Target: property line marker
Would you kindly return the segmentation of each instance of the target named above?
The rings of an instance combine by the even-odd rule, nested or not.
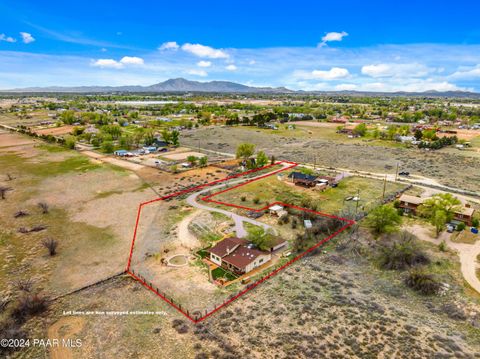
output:
[[[162,299],[194,323],[198,323],[206,319],[238,298],[300,259],[336,236],[354,224],[355,221],[329,214],[277,201],[259,209],[251,208],[239,205],[213,200],[213,197],[234,189],[265,178],[298,166],[298,163],[286,161],[279,161],[277,162],[260,168],[254,169],[187,189],[145,202],[139,204],[137,214],[135,226],[126,269],[126,273]],[[249,285],[244,289],[200,318],[193,318],[190,314],[189,310],[183,309],[142,279],[130,270],[141,212],[143,207],[149,204],[175,197],[191,192],[218,184],[236,178],[267,169],[282,163],[291,164],[275,171],[246,181],[231,187],[200,198],[202,201],[256,212],[261,212],[276,204],[316,214],[320,216],[332,218],[344,221],[346,224],[335,232],[290,260],[286,263],[255,282]]]

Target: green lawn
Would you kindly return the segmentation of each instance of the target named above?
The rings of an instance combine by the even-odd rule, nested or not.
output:
[[[213,279],[215,280],[219,278],[225,278],[229,281],[233,280],[237,278],[235,275],[228,271],[227,271],[220,267],[219,267],[212,271],[212,272]]]

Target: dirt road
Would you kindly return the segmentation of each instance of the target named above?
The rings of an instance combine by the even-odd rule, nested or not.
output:
[[[192,220],[198,215],[199,211],[195,210],[183,219],[178,225],[178,235],[179,243],[184,246],[188,248],[194,248],[200,246],[199,240],[189,231],[188,227]]]
[[[242,224],[245,222],[258,226],[262,227],[266,230],[274,230],[272,227],[266,224],[244,216],[242,216],[233,212],[225,210],[219,208],[211,207],[197,201],[197,197],[201,194],[225,187],[228,183],[222,183],[222,184],[207,188],[198,192],[196,192],[190,195],[186,198],[187,203],[196,208],[202,209],[213,212],[221,213],[227,216],[233,220],[235,224],[235,230],[237,237],[242,238],[247,236],[247,232]],[[240,183],[245,181],[254,179],[258,177],[262,177],[266,175],[263,174],[253,178],[245,178],[232,181],[228,182],[229,185]],[[287,167],[291,165],[283,163],[282,166]]]
[[[68,340],[69,339],[75,341],[77,338],[77,334],[80,333],[83,328],[84,323],[84,319],[81,317],[63,317],[53,324],[48,330],[48,336],[49,340],[58,339],[61,345],[54,347],[50,348],[50,359],[66,359],[73,358],[72,349],[67,346],[62,345],[62,339]]]
[[[461,265],[461,271],[464,278],[468,283],[471,286],[480,294],[480,279],[476,276],[476,271],[478,267],[477,257],[480,253],[480,240],[478,240],[473,244],[459,243],[451,241],[449,233],[444,232],[437,238],[433,238],[430,234],[428,228],[420,225],[412,225],[414,226],[405,227],[405,229],[416,236],[420,239],[437,245],[444,241],[450,249],[456,251],[459,256]]]

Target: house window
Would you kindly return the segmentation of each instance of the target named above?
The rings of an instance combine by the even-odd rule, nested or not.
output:
[[[262,263],[263,262],[263,258],[259,260],[259,263]]]

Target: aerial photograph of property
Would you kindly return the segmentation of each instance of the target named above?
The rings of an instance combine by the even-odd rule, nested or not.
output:
[[[159,359],[480,358],[480,3],[464,0],[455,2],[413,1],[259,1],[149,2],[0,0],[0,359]]]

